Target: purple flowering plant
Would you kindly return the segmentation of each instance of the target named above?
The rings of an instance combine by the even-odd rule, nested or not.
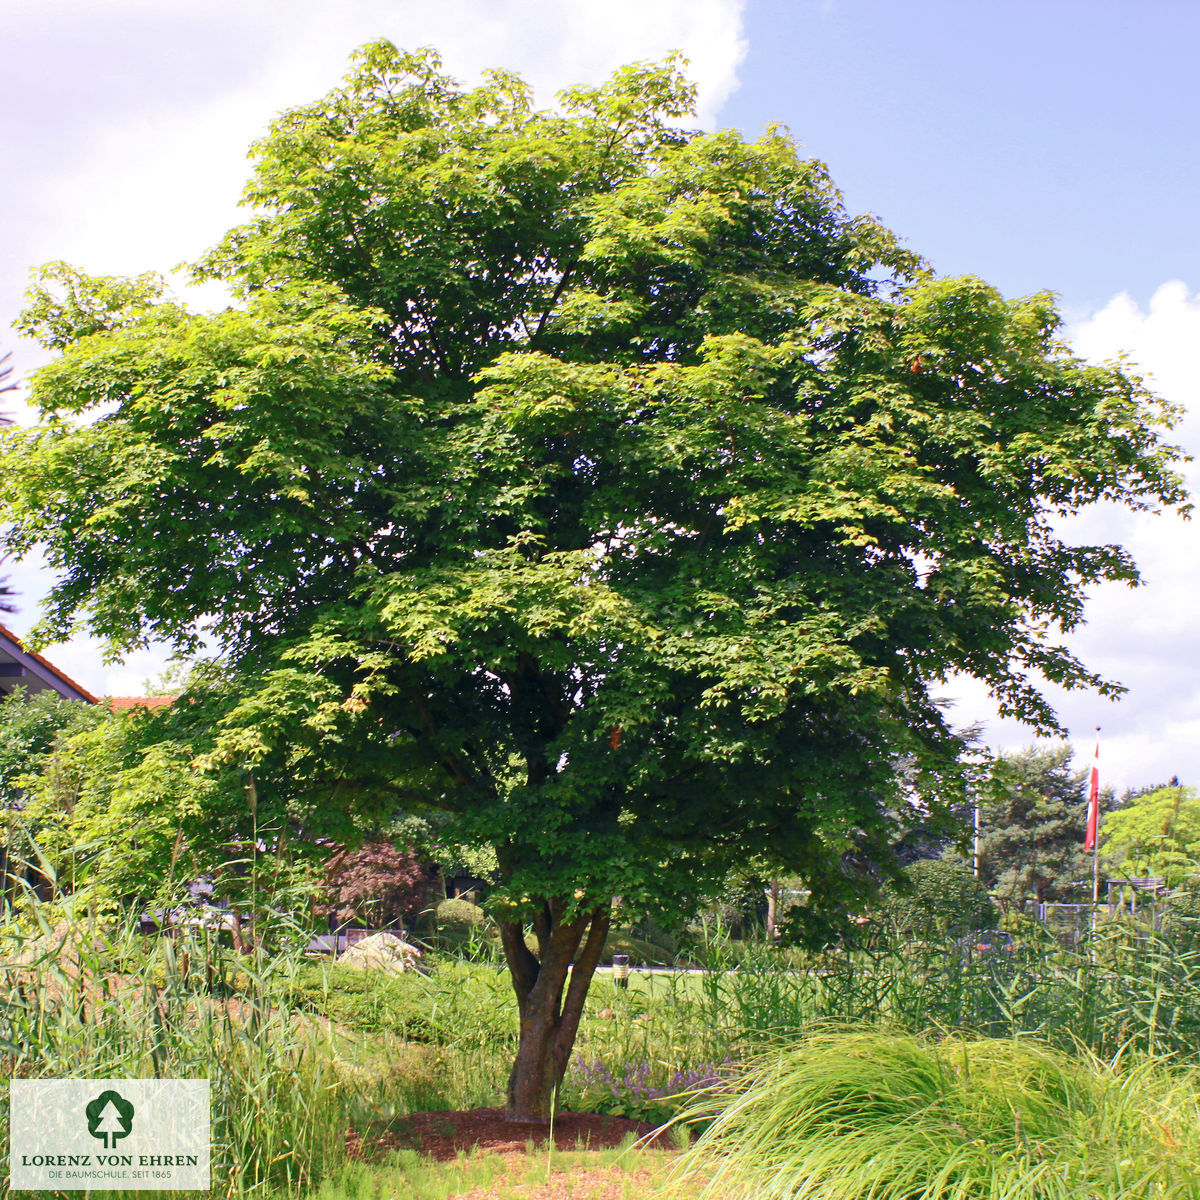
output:
[[[601,1059],[575,1059],[568,1072],[568,1101],[571,1107],[583,1111],[602,1113],[657,1124],[665,1123],[675,1117],[684,1106],[694,1101],[696,1093],[720,1084],[730,1073],[735,1061],[728,1055],[722,1063],[699,1063],[674,1069],[667,1063],[640,1058],[630,1059],[618,1064],[612,1064]]]

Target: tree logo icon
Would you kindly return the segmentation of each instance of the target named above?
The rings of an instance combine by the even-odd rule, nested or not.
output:
[[[103,1092],[89,1103],[85,1110],[89,1133],[94,1137],[102,1140],[106,1149],[114,1148],[116,1141],[128,1135],[131,1129],[134,1115],[134,1105],[112,1089]]]

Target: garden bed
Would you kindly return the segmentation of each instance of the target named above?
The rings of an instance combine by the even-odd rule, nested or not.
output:
[[[508,1121],[501,1108],[478,1108],[468,1110],[413,1113],[396,1119],[363,1135],[352,1129],[347,1135],[347,1149],[352,1158],[374,1161],[393,1149],[414,1150],[427,1157],[443,1161],[453,1160],[463,1151],[524,1152],[529,1146],[542,1147],[550,1138],[550,1127],[544,1123]],[[560,1113],[553,1123],[553,1144],[559,1150],[614,1148],[634,1137],[639,1144],[665,1150],[674,1146],[669,1134],[657,1131],[655,1125],[604,1114]]]

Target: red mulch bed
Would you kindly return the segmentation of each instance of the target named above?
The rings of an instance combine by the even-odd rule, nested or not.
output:
[[[442,1161],[454,1159],[460,1150],[479,1149],[498,1152],[524,1151],[528,1141],[540,1146],[549,1140],[550,1129],[547,1123],[507,1121],[501,1108],[482,1108],[473,1110],[418,1113],[395,1119],[362,1135],[353,1129],[346,1135],[350,1157],[374,1161],[393,1149],[416,1149],[423,1155]],[[562,1150],[571,1150],[579,1146],[598,1149],[617,1146],[631,1133],[639,1139],[654,1133],[656,1126],[610,1115],[563,1113],[556,1117],[553,1128],[555,1147]],[[667,1134],[645,1143],[660,1148],[670,1148],[672,1144]]]

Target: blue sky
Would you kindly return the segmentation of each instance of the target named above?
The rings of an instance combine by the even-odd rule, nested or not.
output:
[[[468,80],[489,65],[524,73],[547,103],[559,87],[600,78],[622,63],[684,50],[700,87],[702,124],[733,125],[752,135],[772,120],[787,124],[806,152],[827,162],[852,211],[874,211],[941,272],[978,274],[1009,294],[1056,291],[1077,351],[1100,360],[1126,351],[1188,415],[1177,437],[1200,451],[1200,245],[1193,230],[1200,189],[1200,88],[1193,60],[1200,37],[1200,6],[1192,0],[1010,0],[989,4],[955,0],[473,0],[291,0],[4,0],[0,14],[5,63],[0,80],[0,151],[10,185],[0,192],[0,321],[12,320],[32,266],[61,257],[101,274],[165,269],[199,254],[236,220],[247,146],[281,107],[310,100],[336,83],[354,46],[383,35],[404,46],[436,45],[453,71]],[[1192,523],[1109,512],[1081,517],[1072,532],[1081,539],[1124,541],[1144,566],[1145,588],[1100,588],[1072,644],[1090,665],[1130,686],[1117,706],[1079,695],[1053,697],[1080,748],[1104,725],[1107,777],[1118,785],[1156,782],[1173,774],[1200,783],[1200,539]],[[105,665],[98,647],[82,639],[48,653],[94,691],[133,692],[163,664],[159,653]],[[1022,745],[1027,731],[996,719],[979,688],[960,680],[950,687],[959,721],[982,720],[995,747]],[[22,591],[22,611],[9,621],[20,633],[31,625],[48,578],[32,563],[6,568]],[[22,374],[43,361],[37,349],[0,330]],[[192,302],[219,305],[221,297],[201,293]]]
[[[1191,0],[1003,0],[1003,4],[952,0],[805,0],[752,3],[744,11],[748,53],[739,71],[739,88],[720,109],[720,121],[750,132],[772,117],[787,123],[809,153],[827,162],[852,208],[874,211],[944,272],[980,274],[1010,295],[1053,289],[1072,312],[1100,307],[1123,289],[1144,305],[1164,280],[1180,277],[1200,286],[1200,239],[1195,235],[1200,177],[1200,89],[1195,57],[1200,41],[1200,5]]]

